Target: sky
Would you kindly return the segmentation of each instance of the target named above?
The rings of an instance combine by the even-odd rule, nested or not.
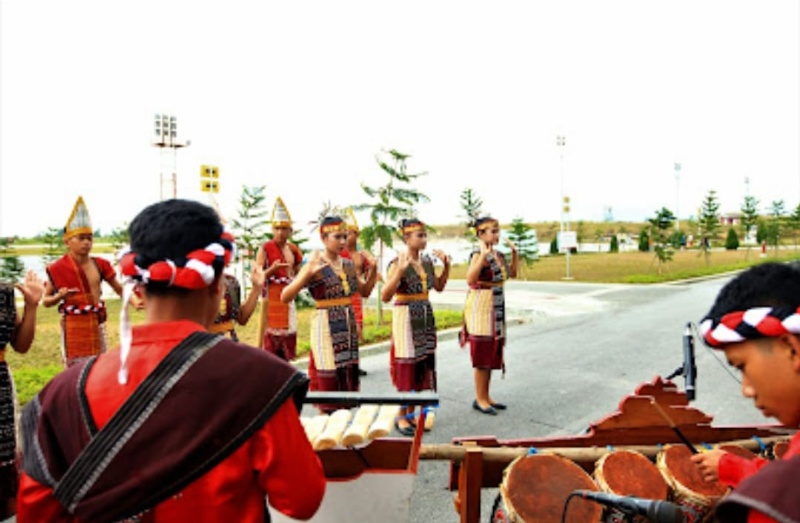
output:
[[[242,187],[266,185],[267,211],[279,195],[286,203],[298,229],[305,229],[327,201],[340,206],[369,202],[360,185],[381,186],[389,180],[375,162],[389,148],[409,154],[408,173],[427,172],[413,186],[431,199],[417,208],[419,218],[434,225],[463,222],[459,196],[469,187],[483,200],[483,210],[507,223],[517,217],[529,221],[560,221],[562,194],[570,197],[570,220],[644,220],[665,206],[684,219],[696,212],[708,190],[716,190],[722,213],[739,211],[746,193],[757,198],[763,211],[780,199],[788,210],[800,205],[800,0],[566,0],[513,2],[501,0],[238,1],[0,0],[0,236],[31,236],[64,225],[79,194],[85,198],[95,227],[105,231],[125,225],[145,206],[161,199],[160,173],[170,176],[172,156],[153,146],[155,114],[176,116],[179,140],[192,142],[176,152],[176,196],[208,202],[210,195],[200,192],[200,165],[217,165],[220,172],[219,206],[228,219],[235,216]],[[567,138],[564,147],[556,146],[556,136]]]

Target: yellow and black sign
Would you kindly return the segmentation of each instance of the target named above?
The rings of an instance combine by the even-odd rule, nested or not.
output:
[[[201,192],[219,193],[219,169],[217,166],[201,165],[200,171],[201,183]]]

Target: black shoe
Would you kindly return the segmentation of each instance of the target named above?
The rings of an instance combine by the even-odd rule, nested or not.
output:
[[[492,407],[498,410],[506,410],[508,406],[502,403],[491,403]]]
[[[360,368],[359,368],[358,372],[359,376],[366,376],[368,374],[367,371]]]
[[[399,423],[396,419],[395,424],[395,429],[401,434],[405,436],[409,436],[410,437],[415,435],[415,429],[414,427],[410,425],[406,427],[400,427]]]
[[[493,406],[486,408],[485,409],[481,407],[477,401],[478,400],[474,400],[472,405],[474,409],[484,414],[491,415],[497,415],[497,412]]]

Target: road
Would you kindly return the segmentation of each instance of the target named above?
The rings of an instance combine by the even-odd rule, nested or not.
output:
[[[455,436],[495,435],[499,438],[518,438],[580,433],[592,422],[615,410],[620,400],[642,382],[651,380],[657,375],[666,376],[682,364],[682,335],[687,321],[699,322],[727,278],[716,278],[694,283],[639,286],[568,283],[508,282],[507,301],[514,324],[508,330],[507,372],[504,380],[497,372],[491,386],[494,398],[510,405],[508,410],[493,418],[472,410],[473,384],[469,353],[459,347],[452,333],[441,336],[437,358],[440,405],[436,413],[436,427],[423,438],[428,443],[447,443]],[[765,421],[748,400],[740,397],[739,385],[719,354],[706,349],[699,341],[695,344],[698,375],[696,407],[715,417],[715,424],[747,424]],[[412,523],[457,521],[451,492],[447,491],[448,463],[427,461],[420,463],[409,519]],[[389,393],[393,392],[388,376],[388,355],[379,349],[376,354],[363,357],[363,367],[369,372],[362,384],[362,391]],[[444,293],[432,297],[435,307],[459,306],[464,302],[464,282],[453,281]],[[486,521],[497,489],[484,489],[481,521]]]

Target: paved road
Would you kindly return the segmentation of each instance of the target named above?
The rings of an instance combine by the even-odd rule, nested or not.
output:
[[[423,440],[432,443],[448,442],[457,435],[495,435],[501,438],[518,438],[580,433],[592,422],[615,410],[621,398],[657,375],[666,376],[682,364],[682,334],[687,321],[699,321],[727,278],[718,278],[695,283],[639,286],[568,283],[509,282],[507,302],[517,325],[510,327],[505,380],[497,374],[492,383],[493,397],[509,404],[509,410],[494,418],[472,411],[473,383],[468,352],[459,348],[452,334],[441,336],[437,362],[441,403],[436,415],[436,427]],[[711,351],[697,343],[696,354],[699,377],[695,406],[715,417],[715,424],[762,423],[764,418],[739,393],[739,384]],[[452,493],[446,490],[448,468],[446,462],[422,462],[416,480],[410,518],[412,523],[458,521],[452,505]],[[380,351],[363,359],[363,365],[369,372],[362,384],[362,391],[390,393],[387,353]],[[464,282],[454,281],[443,294],[432,297],[436,307],[462,306],[464,294]],[[482,504],[482,521],[486,521],[496,489],[485,489]]]

